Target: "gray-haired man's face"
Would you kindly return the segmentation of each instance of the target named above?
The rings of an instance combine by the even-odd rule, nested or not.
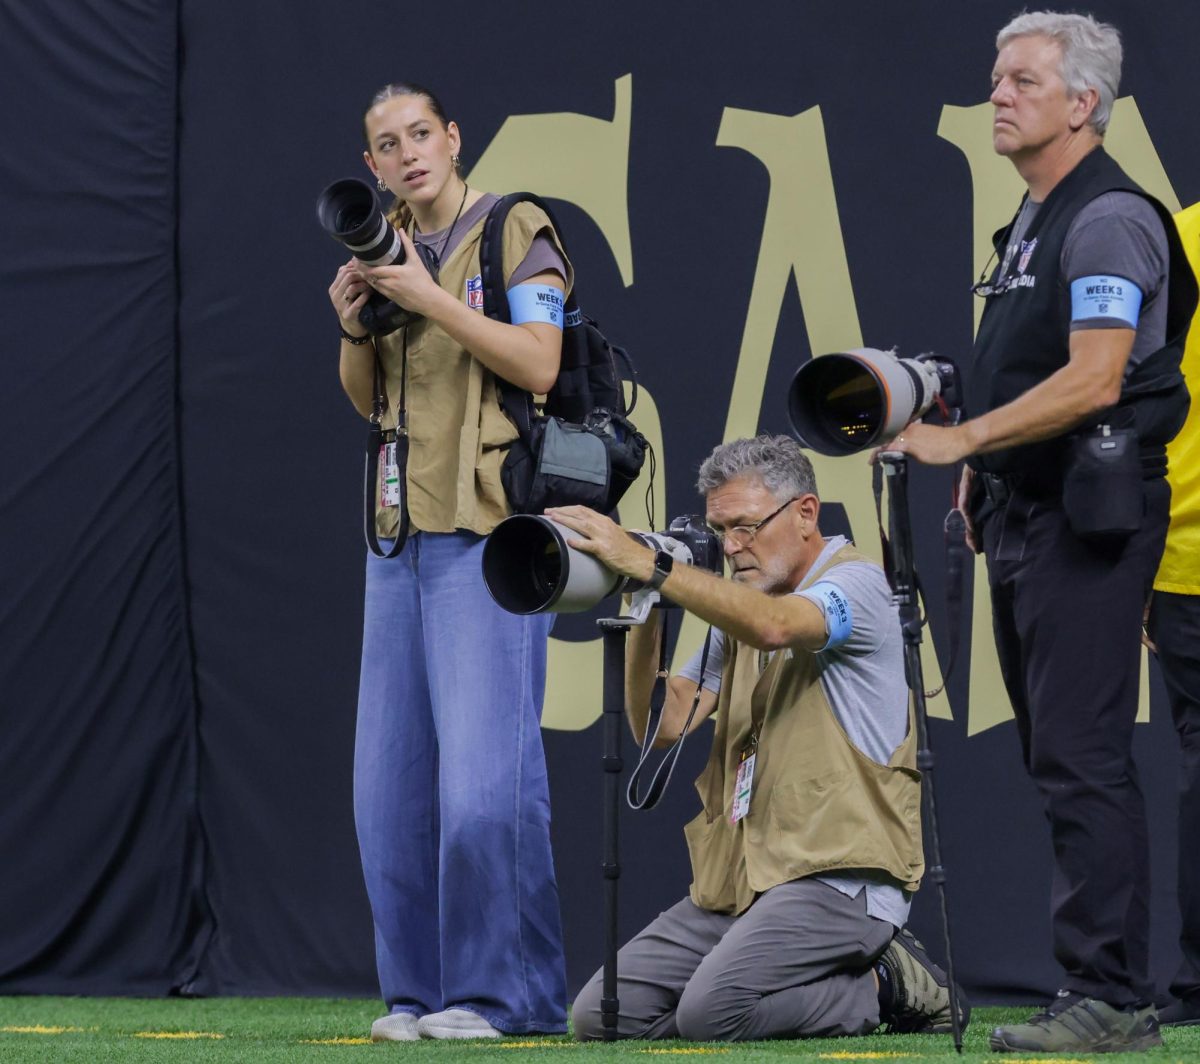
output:
[[[706,521],[714,531],[724,536],[723,548],[731,579],[768,593],[786,593],[792,591],[791,580],[799,559],[799,509],[795,499],[778,498],[755,476],[734,477],[708,493],[706,500]]]
[[[1060,45],[1050,37],[1032,35],[1013,38],[1000,49],[992,72],[993,144],[996,153],[1016,161],[1037,154],[1072,132],[1072,122],[1079,105],[1079,98],[1070,94],[1060,72],[1062,57]]]

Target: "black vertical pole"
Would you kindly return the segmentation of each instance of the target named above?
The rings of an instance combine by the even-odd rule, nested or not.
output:
[[[879,457],[888,483],[889,530],[891,553],[890,563],[893,592],[902,628],[906,679],[914,701],[918,743],[917,766],[922,774],[922,802],[929,834],[930,867],[927,874],[938,890],[946,952],[952,1031],[955,1048],[961,1055],[962,1041],[957,984],[955,979],[946,891],[946,876],[941,856],[933,778],[934,758],[930,744],[920,649],[922,624],[918,599],[913,545],[907,489],[907,461],[901,452],[883,451]]]
[[[603,845],[603,873],[605,880],[605,942],[601,1004],[602,1036],[604,1041],[616,1041],[619,1009],[617,982],[619,851],[618,818],[620,804],[621,740],[624,702],[625,640],[630,621],[614,618],[597,621],[603,633],[603,766],[604,774]]]

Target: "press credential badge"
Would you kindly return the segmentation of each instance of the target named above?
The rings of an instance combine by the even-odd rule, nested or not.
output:
[[[400,501],[399,472],[396,451],[396,442],[392,441],[381,446],[379,463],[381,471],[381,505],[386,506],[397,506]]]
[[[744,751],[738,767],[735,781],[734,794],[730,818],[731,822],[735,824],[746,816],[749,811],[756,757],[756,748],[751,747]]]

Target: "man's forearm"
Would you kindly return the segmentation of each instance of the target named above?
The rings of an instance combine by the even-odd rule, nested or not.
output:
[[[808,599],[787,593],[769,594],[685,564],[675,565],[659,589],[664,596],[742,642],[767,651],[789,646],[818,651],[827,640],[824,611]],[[585,507],[548,508],[545,515],[573,530],[567,544],[593,555],[610,569],[643,582],[650,580],[655,570],[655,551],[638,542],[608,518]],[[813,510],[813,525],[802,537],[818,536]]]
[[[971,453],[985,453],[1013,446],[1037,442],[1063,435],[1091,416],[1113,405],[1120,396],[1119,380],[1116,388],[1111,387],[1111,378],[1072,363],[1065,366],[1018,398],[991,412],[964,424],[972,445]]]
[[[1070,334],[1070,361],[1020,396],[991,411],[950,428],[914,422],[886,447],[906,453],[919,461],[931,464],[952,464],[974,454],[982,454],[1059,437],[1119,401],[1124,373],[1134,339],[1134,330],[1120,329],[1105,330],[1091,329]]]
[[[770,595],[694,567],[676,565],[663,585],[662,593],[680,606],[739,641],[767,651],[798,645],[810,650],[819,649],[827,640],[824,613],[806,598],[790,595]]]

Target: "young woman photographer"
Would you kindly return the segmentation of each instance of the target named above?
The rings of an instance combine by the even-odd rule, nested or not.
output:
[[[404,410],[410,449],[402,481],[412,531],[397,558],[367,557],[364,631],[354,770],[355,815],[364,873],[374,919],[379,979],[389,1013],[371,1026],[374,1040],[497,1037],[502,1034],[565,1032],[565,979],[558,900],[550,848],[548,786],[540,729],[550,615],[519,617],[500,610],[487,593],[480,574],[484,538],[509,512],[499,476],[507,445],[518,434],[497,400],[496,376],[532,392],[547,392],[559,371],[562,331],[540,308],[569,290],[573,271],[545,214],[528,203],[515,206],[504,224],[503,255],[514,325],[491,320],[483,314],[478,245],[486,216],[497,197],[469,187],[459,174],[460,133],[432,92],[401,83],[381,89],[365,114],[366,163],[382,190],[397,196],[389,217],[403,236],[405,263],[370,269],[354,258],[339,269],[328,291],[342,330],[340,377],[347,395],[364,418],[372,415],[377,363],[386,386],[385,429]],[[388,336],[369,337],[357,316],[373,289],[422,317]],[[395,506],[380,509],[376,528],[386,544],[398,529]],[[413,240],[432,248],[441,264],[436,282],[414,252]]]

